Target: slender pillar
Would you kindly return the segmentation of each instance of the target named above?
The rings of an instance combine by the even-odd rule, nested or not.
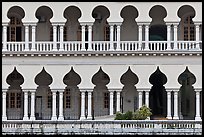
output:
[[[200,114],[200,90],[196,90],[195,88],[196,96],[196,111],[195,120],[202,120]]]
[[[29,25],[25,25],[25,47],[24,51],[29,51]]]
[[[173,119],[179,119],[178,114],[178,91],[174,91],[174,114]]]
[[[110,26],[110,49],[108,50],[113,51],[114,50],[113,41],[114,34],[113,36],[114,32],[114,25],[112,23]]]
[[[139,98],[138,96],[139,102],[138,108],[142,107],[142,95],[143,91],[142,90],[138,90],[138,94]]]
[[[120,45],[120,25],[122,24],[118,24],[117,27],[117,46],[116,50],[121,50]]]
[[[7,51],[7,25],[3,24],[3,47],[2,51]]]
[[[2,114],[2,121],[3,121],[7,120],[6,109],[6,90],[2,90],[2,107],[3,105]]]
[[[173,24],[174,30],[174,49],[173,47],[174,50],[178,50],[177,43],[177,25],[179,24]]]
[[[63,45],[63,41],[64,39],[63,40],[64,34],[63,36],[64,29],[63,31],[64,27],[63,25],[60,25],[60,44],[59,51],[64,51]]]
[[[82,25],[81,27],[82,31],[81,36],[82,34],[82,46],[81,50],[83,51],[87,50],[85,48],[85,25]]]
[[[81,113],[80,120],[86,119],[85,118],[85,91],[82,90],[81,93]]]
[[[171,50],[171,42],[170,44],[171,40],[171,24],[168,24],[167,22],[167,50]]]
[[[109,115],[113,115],[113,97],[114,91],[109,91],[110,97],[110,102],[109,111],[110,109]]]
[[[55,120],[57,120],[56,111],[56,92],[58,91],[53,90],[52,93],[52,116],[51,120],[57,121]]]
[[[88,25],[88,51],[92,51],[92,25]]]
[[[24,113],[23,120],[29,120],[28,113],[28,91],[24,90],[26,91],[22,91],[24,92]]]
[[[149,24],[145,24],[145,49],[143,50],[149,50]]]
[[[30,120],[35,120],[35,91],[31,91],[31,111]]]
[[[120,91],[116,91],[117,103],[116,108],[116,112],[120,112],[121,111],[120,108]]]
[[[148,108],[149,106],[149,91],[146,90],[145,93],[145,103]]]
[[[63,91],[60,90],[59,93],[59,115],[58,120],[60,121],[64,120],[63,111]]]
[[[57,25],[53,25],[53,51],[57,51]]]
[[[196,46],[195,44],[196,48],[196,49],[200,49],[199,44],[199,34],[200,34],[199,30],[200,26],[199,25],[201,24],[195,23],[195,26],[196,30],[195,28],[196,33],[195,31],[196,35]]]
[[[171,112],[171,90],[167,90],[167,117],[165,118],[169,119],[172,119]]]
[[[88,114],[87,119],[92,119],[92,113],[91,115],[92,109],[92,92],[90,91],[88,91]]]
[[[139,47],[138,46],[139,50],[142,50],[142,24],[138,24],[138,35]]]
[[[32,25],[32,44],[31,51],[36,51],[35,45],[36,39],[35,35],[36,37],[36,25],[34,25],[36,24]]]

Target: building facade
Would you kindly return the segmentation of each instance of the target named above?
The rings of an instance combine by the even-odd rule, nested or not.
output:
[[[29,121],[44,120],[49,120],[54,121],[95,119],[102,116],[111,116],[118,112],[135,111],[144,104],[151,108],[153,114],[150,119],[162,118],[182,120],[201,120],[202,112],[202,10],[202,2],[37,2],[33,3],[25,2],[2,2],[2,121],[17,120]]]

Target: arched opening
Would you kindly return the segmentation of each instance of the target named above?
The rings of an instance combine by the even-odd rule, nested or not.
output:
[[[80,76],[74,71],[73,67],[71,67],[71,70],[64,76],[63,80],[64,84],[66,84],[67,85],[64,90],[64,95],[63,99],[64,105],[63,111],[64,117],[65,120],[70,119],[78,119],[80,118],[81,110],[81,99],[79,87],[76,85],[80,84],[81,80]]]
[[[150,22],[149,35],[149,40],[152,41],[166,41],[167,39],[167,29],[166,25],[164,21],[164,19],[167,15],[166,9],[163,6],[157,5],[153,7],[152,7],[149,13],[149,15],[152,19],[151,24]]]
[[[51,119],[52,109],[52,94],[51,90],[49,86],[52,82],[52,78],[50,74],[46,72],[45,68],[43,67],[42,71],[38,74],[37,74],[35,78],[35,82],[38,86],[36,90],[35,99],[35,114],[36,120],[47,120]],[[56,110],[58,107],[58,103],[57,103],[57,107]],[[58,99],[58,95],[56,98]],[[57,102],[58,102],[59,101],[55,101]],[[57,110],[56,112],[58,112]]]
[[[23,110],[24,106],[23,101],[24,103],[23,98],[24,100],[22,89],[20,85],[22,85],[24,83],[24,79],[22,75],[17,71],[16,67],[15,66],[13,72],[10,73],[7,77],[6,82],[10,85],[7,92],[6,101],[7,119],[10,120],[18,120],[23,119]]]
[[[165,118],[167,113],[167,105],[166,101],[167,99],[167,95],[165,87],[162,85],[166,84],[167,80],[167,78],[164,73],[161,72],[158,66],[156,70],[151,76],[150,75],[149,81],[153,86],[151,88],[149,95],[149,103],[150,108],[152,111],[152,116],[149,118],[154,119],[155,119],[159,117]]]
[[[179,107],[180,115],[181,119],[185,119],[194,120],[195,116],[195,106],[196,108],[195,99],[195,94],[194,87],[192,85],[196,82],[196,78],[189,70],[187,66],[185,70],[182,74],[179,75],[178,80],[179,84],[181,84],[181,86],[179,90],[179,101],[180,109]]]
[[[92,77],[92,82],[95,86],[93,90],[92,99],[92,116],[95,117],[107,115],[109,115],[109,107],[112,107],[110,106],[109,105],[109,93],[108,89],[106,85],[110,82],[110,79],[108,75],[103,71],[101,67],[100,67],[99,71]]]
[[[42,6],[38,8],[35,14],[35,15],[38,20],[38,22],[36,28],[36,41],[53,41],[53,30],[52,25],[50,21],[50,20],[53,16],[53,12],[52,12],[51,8],[50,8],[46,6]]]
[[[7,15],[10,20],[9,24],[7,28],[7,41],[22,41],[24,38],[24,29],[22,21],[23,17],[24,19],[25,14],[24,10],[20,7],[18,6],[14,6],[10,8],[7,14]]]
[[[138,16],[138,12],[136,8],[130,5],[126,6],[121,10],[121,16],[123,19],[123,21],[121,27],[121,41],[138,41],[138,26],[136,21],[135,20]]]
[[[109,41],[110,39],[110,34],[109,36],[110,32],[109,26],[107,20],[107,19],[110,15],[109,9],[107,7],[103,6],[98,6],[96,7],[95,7],[92,13],[92,16],[95,20],[93,24],[93,36],[92,34],[93,38],[91,38],[95,41]]]
[[[122,75],[120,80],[123,85],[124,85],[122,89],[121,96],[122,105],[122,109],[121,109],[123,113],[127,112],[128,111],[136,111],[137,108],[138,110],[138,94],[137,90],[135,86],[135,84],[137,84],[139,80],[138,79],[137,75],[133,72],[132,71],[129,66],[127,71]]]
[[[192,19],[194,18],[196,13],[195,12],[194,8],[188,5],[183,5],[183,6],[179,8],[177,15],[178,13],[178,15],[181,19],[179,23],[178,30],[179,31],[178,38],[179,40],[190,41],[194,41],[195,39],[195,27],[194,23]]]
[[[64,41],[81,41],[81,28],[80,24],[78,20],[81,16],[81,12],[79,8],[74,6],[70,6],[66,8],[64,12],[64,16],[67,20],[64,27]]]

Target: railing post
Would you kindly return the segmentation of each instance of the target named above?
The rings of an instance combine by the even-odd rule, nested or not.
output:
[[[7,51],[7,24],[2,24],[3,26],[3,47],[2,51]]]

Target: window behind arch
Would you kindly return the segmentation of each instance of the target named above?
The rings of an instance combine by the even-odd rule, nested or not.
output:
[[[183,40],[186,41],[191,41],[195,40],[195,28],[192,18],[194,17],[192,16],[188,15],[190,16],[185,16],[183,19],[182,23],[183,25],[182,24],[183,28],[182,26],[183,32],[182,31],[183,36]]]
[[[22,41],[22,23],[20,19],[16,17],[11,17],[10,20],[9,25],[7,29],[7,37],[8,41]]]

